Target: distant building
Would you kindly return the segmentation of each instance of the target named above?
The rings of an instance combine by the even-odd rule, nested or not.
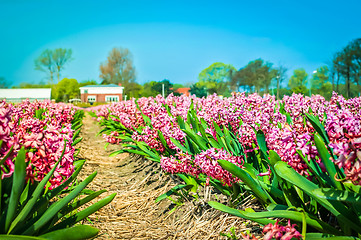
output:
[[[89,85],[82,87],[80,87],[81,97],[81,101],[84,102],[92,103],[97,102],[118,102],[122,100],[124,87],[114,84],[110,84],[108,85]]]
[[[0,89],[0,99],[6,99],[7,102],[18,103],[24,100],[29,99],[30,101],[39,100],[37,101],[50,100],[51,98],[51,88],[23,88],[19,89]]]
[[[187,96],[189,96],[190,95],[189,90],[190,92],[190,88],[185,87],[187,88],[179,88],[174,91],[182,95],[185,94]]]

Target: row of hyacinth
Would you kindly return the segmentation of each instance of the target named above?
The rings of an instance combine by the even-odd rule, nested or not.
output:
[[[311,112],[318,117],[324,125],[329,137],[330,142],[329,146],[338,158],[335,163],[345,171],[346,178],[361,186],[361,98],[346,99],[340,95],[334,93],[330,101],[326,101],[321,95],[315,95],[309,97],[298,94],[287,96],[277,102],[274,96],[253,94],[247,96],[243,93],[235,93],[231,97],[222,99],[215,95],[201,98],[183,96],[177,97],[170,95],[166,98],[159,96],[126,101],[104,106],[97,111],[98,120],[109,119],[121,122],[125,127],[133,132],[132,139],[136,141],[142,141],[162,154],[166,150],[158,137],[158,130],[162,132],[169,148],[177,151],[176,156],[162,156],[161,163],[164,170],[171,173],[185,172],[194,175],[202,173],[217,179],[223,178],[223,182],[227,184],[232,182],[215,161],[222,158],[228,159],[241,165],[241,161],[232,159],[233,156],[223,156],[223,150],[210,149],[196,156],[189,156],[176,147],[170,140],[170,137],[182,142],[186,136],[177,124],[176,117],[180,116],[186,121],[189,108],[193,106],[199,119],[203,118],[209,124],[206,132],[216,137],[215,130],[212,123],[216,122],[219,126],[229,126],[243,145],[246,152],[253,152],[257,145],[255,130],[262,130],[265,134],[268,148],[277,152],[283,161],[285,161],[299,173],[306,176],[310,175],[308,168],[297,151],[302,153],[306,158],[314,158],[322,167],[313,139],[315,131],[310,123],[305,119],[305,113]],[[116,137],[123,133],[114,132],[109,136],[103,136],[107,141],[118,144],[122,142]],[[152,127],[147,126],[141,114],[149,117]],[[291,122],[286,119],[291,118]]]
[[[26,179],[32,182],[37,181],[41,181],[44,177],[53,167],[60,158],[63,150],[65,149],[64,155],[53,176],[50,181],[52,188],[56,187],[73,173],[74,167],[73,165],[75,148],[72,145],[73,132],[71,123],[76,110],[70,106],[60,103],[53,103],[49,101],[34,102],[24,101],[22,103],[13,105],[3,100],[0,103],[0,139],[2,143],[0,150],[0,160],[10,151],[13,145],[13,152],[1,168],[2,178],[6,178],[11,176],[14,170],[14,160],[21,147],[24,146],[26,150],[26,161],[28,164],[26,170]],[[36,116],[36,112],[40,110],[41,116]]]

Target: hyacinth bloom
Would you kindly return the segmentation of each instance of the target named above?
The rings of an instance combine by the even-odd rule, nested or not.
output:
[[[102,107],[97,113],[99,120],[115,117],[115,121],[119,121],[127,128],[133,131],[132,140],[144,142],[153,149],[163,153],[165,149],[158,136],[158,131],[162,132],[169,148],[181,152],[170,140],[170,138],[177,139],[180,143],[184,142],[185,135],[178,125],[176,118],[180,117],[186,121],[189,109],[192,105],[198,119],[203,119],[208,125],[205,132],[216,138],[216,132],[212,123],[217,123],[221,128],[230,126],[247,153],[256,150],[257,142],[255,131],[262,130],[265,135],[268,148],[277,152],[283,161],[287,162],[291,166],[299,173],[307,177],[311,177],[307,166],[298,152],[302,154],[307,160],[315,159],[323,169],[313,138],[315,131],[312,126],[305,118],[305,114],[310,112],[319,118],[320,122],[324,124],[330,140],[330,147],[338,158],[335,162],[339,167],[344,168],[346,178],[356,184],[361,184],[360,164],[361,158],[361,97],[347,100],[334,92],[330,101],[326,101],[322,96],[316,95],[305,97],[301,94],[294,94],[290,96],[285,96],[282,100],[276,101],[274,96],[268,95],[260,96],[256,94],[234,93],[231,97],[221,99],[216,95],[211,95],[206,98],[200,98],[183,96],[177,97],[170,95],[166,98],[159,96],[146,98],[134,99]],[[164,156],[164,162],[173,163],[168,166],[178,165],[174,162],[182,163],[182,156]],[[144,121],[142,114],[149,118],[152,126],[148,126]],[[115,138],[109,137],[108,142],[114,142]],[[200,161],[206,169],[205,161]],[[177,172],[172,166],[167,168]],[[213,171],[204,170],[209,174]],[[228,178],[223,181],[228,182]]]
[[[277,220],[275,224],[268,224],[264,226],[263,231],[263,232],[267,234],[262,238],[265,240],[277,239],[275,240],[290,240],[294,238],[297,239],[302,239],[302,235],[295,229],[296,224],[291,224],[289,219],[288,224],[285,226],[279,224],[279,220]]]
[[[119,133],[115,131],[111,132],[109,135],[103,134],[102,136],[104,140],[112,144],[119,144],[121,141],[121,139],[117,138],[119,135]]]
[[[197,177],[201,173],[207,176],[221,181],[225,185],[231,186],[233,182],[238,182],[238,179],[232,177],[231,173],[225,170],[219,165],[218,160],[225,160],[233,163],[242,168],[244,161],[243,157],[235,156],[230,155],[227,151],[220,149],[211,148],[194,156],[187,154],[183,153],[179,153],[174,156],[167,157],[163,156],[160,161],[162,169],[167,172],[172,174],[183,173],[189,174]],[[210,178],[207,178],[208,183]]]
[[[33,102],[25,101],[17,105],[13,105],[1,100],[0,105],[0,138],[3,142],[0,151],[0,157],[4,157],[12,145],[14,148],[13,154],[9,157],[1,168],[3,178],[11,176],[14,170],[14,159],[22,145],[26,150],[26,159],[27,164],[26,173],[26,179],[32,181],[41,181],[60,158],[64,148],[64,155],[53,176],[50,180],[51,185],[51,189],[59,185],[73,173],[74,169],[73,162],[75,149],[71,146],[72,142],[73,131],[71,128],[71,121],[76,110],[65,104],[58,104],[47,101],[40,102],[36,101]],[[41,119],[35,118],[35,110],[43,109]]]

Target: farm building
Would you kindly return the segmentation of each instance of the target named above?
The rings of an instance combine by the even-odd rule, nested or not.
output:
[[[186,88],[188,87],[184,88],[179,88],[174,91],[176,92],[183,95],[184,93],[184,95],[189,96],[190,95],[189,90],[190,92],[190,88]]]
[[[30,101],[39,100],[37,101],[50,100],[51,98],[51,88],[25,88],[21,89],[0,89],[0,99],[6,99],[7,102],[18,103],[24,100],[29,99]]]
[[[118,102],[122,100],[124,87],[114,84],[110,84],[108,85],[89,85],[82,87],[80,87],[81,97],[81,101],[84,102],[94,103],[95,102]]]

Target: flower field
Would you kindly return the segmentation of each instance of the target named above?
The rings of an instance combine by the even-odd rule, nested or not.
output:
[[[86,239],[94,236],[99,232],[95,228],[84,225],[72,226],[111,201],[115,195],[113,194],[82,210],[76,210],[105,191],[94,192],[84,188],[95,178],[96,171],[83,181],[79,182],[77,177],[85,161],[77,158],[78,150],[76,145],[82,140],[79,136],[84,112],[75,109],[65,104],[48,102],[34,102],[24,101],[20,104],[14,105],[1,100],[0,105],[0,157],[1,161],[0,196],[0,239],[19,239],[18,235],[27,235],[20,239]]]
[[[204,188],[206,193],[202,196],[211,207],[264,225],[265,239],[285,239],[298,238],[317,239],[329,237],[336,239],[355,239],[361,235],[360,193],[361,177],[361,98],[347,99],[334,93],[329,102],[317,94],[310,97],[294,94],[279,101],[270,95],[261,96],[254,94],[247,96],[239,92],[231,97],[222,99],[215,95],[205,98],[169,96],[165,99],[160,96],[126,101],[102,107],[94,115],[103,127],[102,133],[105,140],[111,144],[118,144],[120,149],[112,154],[114,155],[124,152],[141,155],[160,164],[163,170],[182,179],[184,183],[175,187],[168,192],[158,197],[157,202],[172,196],[187,197],[191,201],[197,201],[200,197],[200,189]],[[257,199],[263,210],[242,209],[242,201],[251,194]],[[216,194],[222,194],[229,200],[225,202],[213,201]]]

